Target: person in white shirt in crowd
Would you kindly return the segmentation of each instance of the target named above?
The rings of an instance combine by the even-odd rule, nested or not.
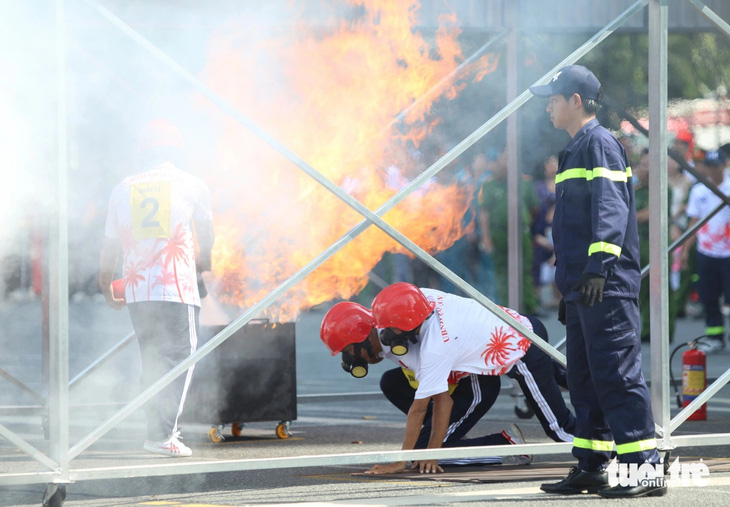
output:
[[[126,304],[140,348],[142,362],[141,377],[142,388],[147,388],[196,350],[200,305],[198,273],[211,270],[210,254],[214,239],[209,192],[203,181],[180,169],[184,155],[182,137],[176,125],[166,119],[157,119],[149,123],[142,132],[138,147],[139,172],[126,178],[113,189],[110,199],[100,263],[99,282],[107,303],[113,308],[120,309]],[[147,439],[143,448],[148,452],[173,457],[183,457],[192,455],[191,449],[181,442],[178,425],[193,372],[192,366],[186,374],[179,377],[143,406],[147,417]],[[123,250],[123,268],[124,298],[116,297],[112,285],[120,250]]]
[[[718,352],[724,348],[725,320],[721,307],[721,297],[725,303],[730,302],[730,207],[725,206],[697,231],[696,236],[689,237],[683,248],[681,262],[684,269],[688,263],[688,252],[696,240],[697,252],[696,257],[698,281],[697,291],[704,309],[706,327],[705,331],[706,339],[697,346],[707,354]],[[710,214],[722,201],[704,185],[698,184],[691,189],[687,206],[688,226],[692,226]],[[725,176],[726,156],[722,150],[706,151],[704,162],[706,176],[724,195],[730,195],[730,177]]]

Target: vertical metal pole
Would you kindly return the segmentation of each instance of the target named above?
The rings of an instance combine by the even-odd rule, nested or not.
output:
[[[56,32],[57,94],[58,163],[56,177],[55,208],[56,212],[49,233],[49,291],[50,301],[49,330],[50,334],[49,347],[49,398],[51,458],[59,464],[60,480],[68,479],[69,422],[68,417],[68,271],[67,148],[66,95],[66,33],[64,0],[56,0]]]
[[[668,323],[669,273],[667,252],[668,240],[667,183],[667,141],[666,137],[667,119],[667,48],[668,27],[667,0],[652,0],[649,4],[649,112],[650,130],[649,134],[650,148],[649,204],[650,210],[650,277],[651,383],[652,407],[656,424],[664,430],[659,448],[670,448],[670,395],[668,383],[669,373],[669,327]]]
[[[519,160],[517,134],[517,113],[513,112],[507,119],[507,166],[508,224],[508,306],[517,310],[521,310],[521,303],[525,295],[521,293],[522,285],[522,250],[521,195],[520,190],[521,180],[519,166]],[[507,102],[511,102],[517,95],[517,7],[516,2],[508,1],[503,3],[509,32],[507,38]]]

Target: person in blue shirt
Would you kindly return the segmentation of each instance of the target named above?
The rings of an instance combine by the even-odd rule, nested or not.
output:
[[[579,462],[561,482],[541,485],[542,491],[561,494],[588,492],[611,498],[666,495],[667,489],[662,480],[610,487],[606,467],[615,449],[620,464],[659,464],[650,396],[641,368],[640,324],[638,301],[640,283],[639,242],[631,169],[624,149],[615,137],[598,123],[596,117],[602,98],[602,87],[594,74],[584,66],[572,65],[559,70],[548,84],[530,87],[535,96],[548,98],[547,111],[555,128],[566,130],[572,139],[559,155],[559,167],[556,177],[556,203],[552,229],[556,260],[555,280],[562,296],[558,318],[566,325],[568,386],[576,417],[573,453]]]

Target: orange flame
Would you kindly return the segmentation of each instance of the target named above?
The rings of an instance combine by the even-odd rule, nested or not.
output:
[[[294,36],[264,35],[253,26],[231,26],[215,35],[202,79],[261,127],[370,209],[376,209],[435,160],[424,161],[418,149],[439,120],[428,116],[434,101],[454,98],[465,85],[464,80],[446,85],[436,95],[427,93],[464,59],[458,42],[459,28],[455,16],[443,17],[432,48],[414,28],[418,5],[416,1],[367,0],[364,14],[355,22],[343,23],[325,35],[301,23]],[[214,272],[220,283],[215,292],[224,303],[245,307],[253,305],[363,219],[358,214],[237,123],[210,109],[220,128],[214,167],[206,173],[215,207],[216,241],[213,253]],[[294,319],[299,311],[335,298],[349,298],[366,287],[368,274],[386,252],[406,251],[373,225],[287,293],[268,314],[278,320]],[[468,207],[472,189],[441,185],[433,180],[385,215],[385,220],[430,253],[444,250],[463,234],[461,220]],[[469,79],[479,79],[496,68],[495,55],[486,55],[469,67]],[[401,122],[394,126],[393,118],[411,105]],[[349,0],[354,7],[364,2]]]

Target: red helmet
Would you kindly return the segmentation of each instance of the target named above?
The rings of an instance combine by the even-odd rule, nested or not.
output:
[[[348,345],[362,342],[367,339],[375,323],[371,311],[358,303],[350,302],[341,302],[334,305],[325,315],[321,324],[320,337],[333,356],[341,352]]]
[[[143,128],[138,141],[138,152],[141,153],[154,148],[171,147],[183,149],[184,145],[182,135],[176,124],[171,121],[164,118],[158,118],[151,121]]]
[[[420,325],[433,311],[435,304],[428,301],[425,295],[414,284],[400,282],[391,285],[382,290],[375,298],[372,305],[372,312],[377,328],[385,328],[392,327],[406,331],[411,331]]]

